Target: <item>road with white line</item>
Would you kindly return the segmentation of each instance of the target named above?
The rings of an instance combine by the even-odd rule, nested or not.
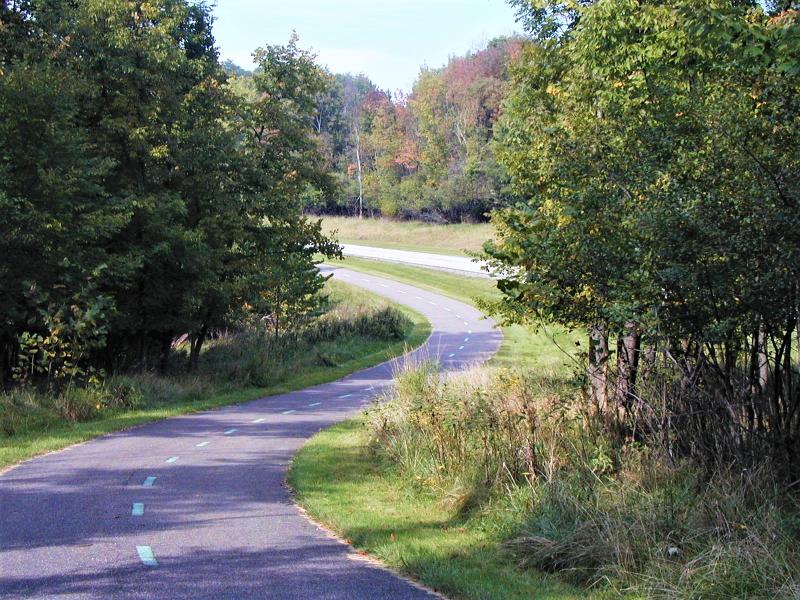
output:
[[[390,384],[397,361],[392,361],[326,384],[217,410],[173,418],[111,435],[26,462],[0,476],[0,598],[105,599],[109,598],[358,600],[375,599],[419,600],[434,597],[428,592],[365,560],[302,517],[284,484],[291,457],[318,430],[358,413]],[[335,278],[376,292],[422,313],[433,325],[432,337],[412,356],[440,360],[444,369],[455,370],[488,359],[498,348],[503,337],[493,323],[468,305],[392,280],[335,268]]]
[[[349,244],[341,244],[343,254],[347,256],[397,263],[456,272],[465,275],[479,277],[490,277],[483,267],[484,263],[468,257],[399,250]]]

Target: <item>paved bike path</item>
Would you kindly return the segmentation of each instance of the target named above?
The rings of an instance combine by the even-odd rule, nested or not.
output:
[[[163,598],[180,599],[426,599],[432,595],[380,567],[356,558],[354,552],[305,519],[294,505],[284,482],[290,459],[307,439],[323,428],[356,414],[391,382],[395,361],[357,372],[338,381],[217,410],[177,417],[105,436],[67,450],[28,461],[0,476],[0,598],[125,599]],[[443,369],[452,370],[486,360],[497,351],[503,337],[494,324],[468,305],[402,283],[343,269],[332,269],[337,279],[365,288],[419,311],[432,323],[433,332],[428,342],[413,355],[440,359]]]

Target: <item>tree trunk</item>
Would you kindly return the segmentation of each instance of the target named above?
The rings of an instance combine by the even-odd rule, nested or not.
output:
[[[358,213],[359,219],[363,218],[363,189],[362,168],[360,152],[360,135],[358,127],[357,125],[355,129],[356,143],[357,175],[359,191],[359,204]]]
[[[591,400],[598,414],[603,418],[607,417],[608,409],[607,386],[607,376],[609,352],[607,331],[604,326],[595,326],[590,330],[588,373]]]
[[[640,335],[634,322],[626,322],[625,331],[618,341],[617,364],[618,369],[615,394],[615,398],[618,405],[626,409],[630,409],[630,403],[634,396],[640,355]]]
[[[191,340],[190,349],[190,356],[189,367],[190,371],[195,372],[198,367],[200,353],[203,345],[208,333],[208,327],[204,324]]]
[[[758,361],[757,365],[758,369],[758,381],[761,392],[765,392],[769,384],[770,370],[769,371],[770,363],[767,348],[767,337],[763,322],[759,325],[757,347]]]

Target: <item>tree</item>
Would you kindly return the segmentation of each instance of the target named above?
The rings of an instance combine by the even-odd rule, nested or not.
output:
[[[496,309],[513,321],[545,318],[591,330],[589,376],[593,398],[609,422],[642,435],[649,431],[678,438],[685,449],[712,461],[760,452],[767,438],[770,452],[786,466],[784,450],[797,424],[791,421],[798,405],[796,377],[788,363],[796,320],[796,268],[800,243],[797,233],[797,24],[793,13],[771,18],[750,3],[676,0],[667,3],[617,0],[573,7],[576,19],[567,31],[530,47],[515,73],[516,89],[506,107],[498,152],[526,203],[495,214],[501,242],[489,246],[505,297]],[[636,379],[640,342],[659,351],[664,372],[674,368],[677,382],[659,422],[653,412],[660,401],[643,398]],[[608,336],[618,339],[613,402],[605,404]],[[764,386],[758,356],[767,361],[773,381]],[[664,422],[676,429],[661,431]]]

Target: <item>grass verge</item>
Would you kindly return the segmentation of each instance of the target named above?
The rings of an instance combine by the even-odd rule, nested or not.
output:
[[[402,305],[393,305],[410,320],[402,340],[393,342],[355,337],[346,340],[336,339],[320,345],[330,347],[324,364],[304,365],[302,369],[284,368],[285,375],[281,380],[266,386],[242,385],[234,381],[221,382],[202,376],[172,376],[162,377],[151,375],[121,378],[126,386],[134,386],[145,396],[140,406],[108,408],[95,412],[89,420],[73,422],[58,418],[33,403],[42,401],[35,393],[19,393],[13,398],[0,399],[22,404],[23,421],[16,423],[13,435],[0,432],[0,470],[41,454],[61,449],[108,433],[175,416],[244,402],[258,398],[287,392],[335,380],[354,372],[375,365],[403,352],[405,348],[420,346],[430,334],[430,325],[422,315]],[[332,294],[336,302],[365,307],[375,307],[391,304],[378,295],[338,282],[330,282]],[[10,407],[0,404],[7,418]]]
[[[460,517],[452,508],[442,504],[437,496],[410,484],[369,448],[369,435],[362,417],[332,427],[315,436],[296,456],[289,477],[289,483],[296,493],[298,502],[317,520],[325,524],[356,547],[379,559],[388,566],[454,598],[490,600],[527,600],[533,597],[542,600],[567,600],[587,597],[586,592],[565,585],[550,577],[528,570],[516,569],[499,550],[504,532],[513,525],[518,513],[512,505],[495,506],[486,514],[473,517]]]

